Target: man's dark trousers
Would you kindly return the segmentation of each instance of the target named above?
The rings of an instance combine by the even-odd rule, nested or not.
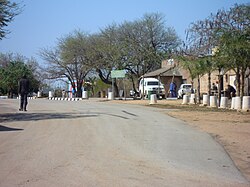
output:
[[[27,94],[21,93],[21,99],[20,106],[20,110],[22,110],[26,111],[26,109],[28,102],[27,98]]]

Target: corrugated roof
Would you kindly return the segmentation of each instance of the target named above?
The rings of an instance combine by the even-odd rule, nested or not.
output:
[[[165,68],[161,68],[157,70],[150,72],[144,75],[144,77],[150,77],[165,76],[182,76],[181,74],[176,67],[168,68],[170,67],[163,67]]]

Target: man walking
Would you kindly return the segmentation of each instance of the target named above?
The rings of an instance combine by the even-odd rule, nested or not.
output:
[[[27,96],[28,96],[29,88],[29,84],[30,84],[29,80],[28,80],[26,75],[24,75],[19,82],[19,86],[18,91],[21,97],[20,102],[20,106],[19,111],[27,111],[27,107],[26,109],[28,103]]]

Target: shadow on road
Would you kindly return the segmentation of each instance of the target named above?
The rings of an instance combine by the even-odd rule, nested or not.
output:
[[[22,112],[24,113],[10,113],[0,114],[0,123],[18,121],[32,121],[45,120],[64,119],[82,118],[87,117],[96,117],[99,115],[97,114],[85,114],[67,113],[59,113],[61,114],[53,113],[26,113]]]
[[[24,129],[15,128],[12,128],[0,125],[0,132],[3,131],[20,131]]]

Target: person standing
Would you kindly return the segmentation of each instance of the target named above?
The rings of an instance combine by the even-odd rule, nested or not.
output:
[[[20,101],[20,106],[19,111],[27,111],[27,107],[28,101],[27,99],[29,90],[30,83],[29,80],[28,80],[26,75],[25,75],[20,79],[19,83],[18,92],[21,98]]]
[[[170,84],[170,91],[171,97],[177,97],[176,90],[176,85],[174,81],[173,80]]]

